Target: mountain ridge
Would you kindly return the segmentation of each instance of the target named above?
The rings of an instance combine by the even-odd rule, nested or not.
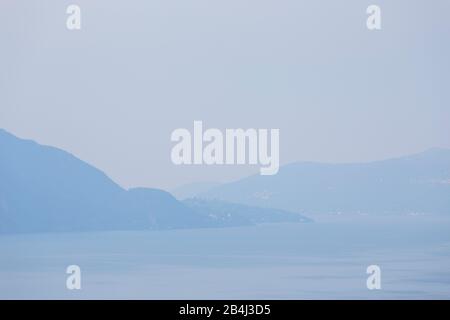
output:
[[[443,148],[432,148],[419,153],[400,157],[376,161],[360,163],[337,163],[295,162],[281,167],[277,175],[265,177],[254,175],[217,187],[195,196],[205,199],[217,199],[251,205],[276,208],[298,212],[311,216],[316,213],[351,213],[406,214],[411,213],[440,214],[450,214],[450,150]]]
[[[18,138],[0,128],[0,233],[53,232],[108,230],[152,230],[190,228],[221,227],[253,223],[251,219],[242,219],[246,212],[250,213],[258,209],[232,204],[208,204],[208,213],[193,204],[180,202],[172,195],[164,190],[148,188],[133,188],[126,190],[116,183],[103,172],[70,153],[54,147],[42,145],[30,140]],[[265,213],[266,218],[275,221],[285,218],[292,221],[291,215],[275,210]],[[215,219],[215,211],[223,213],[224,208],[240,212],[228,220]]]

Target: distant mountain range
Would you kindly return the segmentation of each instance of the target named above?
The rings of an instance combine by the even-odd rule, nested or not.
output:
[[[264,176],[256,175],[231,183],[222,185],[196,195],[196,197],[207,199],[216,199],[257,206],[278,208],[303,213],[309,216],[313,217],[315,213],[338,213],[383,214],[450,214],[450,150],[434,148],[414,155],[381,161],[366,163],[342,164],[333,164],[306,162],[295,163],[281,167],[279,173],[273,176]]]
[[[264,223],[297,222],[311,222],[311,219],[293,212],[279,209],[257,207],[239,204],[216,200],[207,200],[196,198],[183,200],[183,203],[196,212],[209,217],[216,221],[222,226],[238,226],[260,224]]]
[[[336,164],[301,162],[283,166],[277,175],[271,176],[254,175],[229,184],[204,183],[187,186],[177,189],[178,200],[166,191],[146,188],[123,189],[99,170],[62,150],[18,138],[0,128],[0,233],[63,231],[161,229],[217,227],[237,226],[277,222],[307,222],[312,220],[298,213],[312,217],[317,213],[408,214],[450,214],[450,149],[433,149],[414,155],[370,163]]]
[[[64,231],[159,229],[215,227],[246,225],[270,221],[307,221],[307,218],[295,213],[288,213],[281,210],[262,210],[259,217],[255,217],[256,208],[223,202],[209,201],[198,202],[194,201],[180,202],[167,192],[158,189],[138,188],[127,190],[123,189],[99,170],[68,153],[57,148],[41,145],[29,140],[19,139],[0,128],[0,233]]]
[[[195,197],[197,195],[208,191],[212,189],[221,185],[221,183],[215,182],[196,182],[198,183],[193,183],[180,186],[171,190],[170,189],[170,193],[176,197],[177,199],[182,200]]]

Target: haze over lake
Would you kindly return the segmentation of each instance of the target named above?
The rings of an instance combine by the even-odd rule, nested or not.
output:
[[[345,1],[251,0],[211,1],[207,0],[137,1],[109,0],[46,1],[0,0],[0,228],[0,299],[328,299],[450,299],[450,81],[450,0]],[[380,290],[370,290],[370,269],[381,271]],[[72,278],[81,271],[81,290]]]

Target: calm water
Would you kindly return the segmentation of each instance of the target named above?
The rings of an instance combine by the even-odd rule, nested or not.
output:
[[[340,217],[319,217],[315,223],[265,225],[254,227],[219,229],[202,229],[154,232],[107,232],[64,234],[0,235],[0,298],[39,298],[86,299],[90,298],[161,299],[310,299],[351,298],[378,299],[383,298],[450,299],[450,219],[423,216],[381,217],[374,218],[358,216]],[[382,272],[382,290],[371,291],[366,288],[366,267],[372,264],[380,265]],[[82,272],[82,290],[66,290],[66,267],[72,264],[80,265]]]

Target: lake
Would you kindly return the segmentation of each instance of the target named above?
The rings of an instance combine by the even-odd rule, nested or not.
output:
[[[416,216],[343,216],[319,216],[314,223],[270,224],[251,227],[157,231],[129,231],[9,235],[0,235],[0,298],[7,299],[272,299],[450,299],[450,219],[446,217]],[[82,290],[67,290],[66,285],[66,267],[77,264],[81,269]],[[368,290],[366,286],[366,267],[375,264],[381,267],[381,290]]]

